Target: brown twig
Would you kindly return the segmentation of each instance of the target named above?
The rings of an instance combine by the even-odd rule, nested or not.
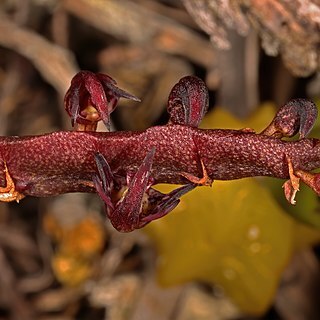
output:
[[[262,45],[268,55],[276,55],[280,52],[286,65],[294,74],[302,76],[307,76],[320,69],[319,47],[320,41],[320,35],[319,31],[320,23],[320,3],[316,0],[307,0],[303,1],[299,0],[269,0],[263,1],[257,0],[243,1],[233,0],[229,1],[217,0],[183,0],[184,4],[197,23],[210,35],[212,40],[219,48],[226,49],[230,47],[230,43],[226,31],[226,27],[235,30],[242,35],[246,35],[249,29],[249,25],[258,31],[262,39]]]
[[[162,51],[174,54],[178,54],[188,58],[196,63],[205,67],[212,67],[215,63],[215,56],[210,43],[188,28],[170,19],[145,8],[130,1],[125,0],[121,1],[113,0],[109,0],[107,6],[103,1],[77,0],[65,0],[61,4],[67,11],[71,13],[102,31],[123,40],[139,44],[148,43],[149,46],[154,46]]]
[[[42,75],[59,93],[62,97],[65,93],[72,77],[78,70],[74,57],[71,52],[52,43],[30,30],[20,27],[11,21],[4,14],[0,14],[0,45],[15,51],[31,60],[32,62]]]

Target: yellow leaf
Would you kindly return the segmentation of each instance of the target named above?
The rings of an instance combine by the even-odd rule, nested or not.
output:
[[[276,111],[275,105],[271,103],[265,103],[260,106],[258,110],[252,114],[249,118],[243,121],[237,119],[224,109],[217,107],[207,115],[201,123],[201,128],[214,129],[214,128],[225,129],[240,129],[248,127],[253,129],[257,132],[261,131],[270,123],[274,116]]]
[[[293,240],[293,223],[290,219],[274,201],[268,191],[251,178],[225,182],[215,181],[213,188],[199,188],[184,197],[178,208],[166,217],[149,225],[146,231],[155,242],[159,255],[158,273],[160,282],[164,285],[172,285],[194,280],[201,280],[220,285],[242,310],[251,314],[260,314],[270,305],[282,271],[291,255]]]
[[[173,285],[195,280],[200,280],[221,286],[225,291],[244,312],[255,315],[262,314],[271,304],[281,276],[282,272],[288,263],[294,251],[320,240],[320,231],[300,224],[285,213],[290,206],[288,203],[280,205],[268,188],[262,185],[266,179],[252,179],[248,178],[234,181],[215,181],[212,188],[200,187],[184,196],[178,207],[166,217],[151,223],[145,230],[153,240],[159,255],[158,264],[158,275],[160,283],[164,285]],[[217,108],[203,121],[202,128],[251,128],[259,132],[270,123],[275,113],[275,107],[271,104],[265,104],[245,122],[241,122],[235,119],[224,110]],[[284,198],[281,181],[277,188],[277,196]],[[168,192],[168,186],[162,187],[161,191]],[[316,195],[312,194],[312,199],[316,199]],[[300,212],[297,216],[305,214]],[[313,200],[304,199],[309,202]],[[304,207],[308,207],[305,202]]]

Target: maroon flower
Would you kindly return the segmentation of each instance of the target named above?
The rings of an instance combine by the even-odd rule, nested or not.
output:
[[[98,152],[95,156],[96,163],[98,170],[98,174],[93,177],[95,187],[106,208],[106,213],[112,224],[118,231],[125,232],[129,232],[142,227],[152,221],[160,218],[164,216],[174,209],[180,202],[179,198],[196,187],[196,184],[189,183],[166,194],[160,192],[150,187],[155,182],[151,175],[151,171],[155,148],[148,152],[138,170],[134,173],[128,172],[126,178],[114,175],[108,163],[103,155]]]
[[[140,99],[116,86],[116,81],[109,76],[104,74],[87,71],[81,71],[72,79],[70,87],[65,96],[65,108],[71,118],[72,126],[76,126],[77,131],[95,131],[98,121],[102,120],[109,131],[110,128],[110,115],[115,109],[120,97],[136,101],[140,101]]]

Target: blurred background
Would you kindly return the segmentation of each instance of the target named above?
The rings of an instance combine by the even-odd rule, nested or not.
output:
[[[213,188],[199,188],[183,198],[179,207],[165,218],[150,224],[147,228],[127,234],[116,233],[105,218],[101,202],[96,195],[71,194],[45,199],[27,198],[18,203],[0,204],[0,319],[20,320],[39,319],[44,320],[99,319],[118,320],[167,319],[171,320],[320,319],[320,275],[319,270],[320,202],[313,192],[302,186],[297,198],[297,206],[291,207],[283,200],[282,182],[268,177],[227,182],[214,182]],[[107,73],[118,82],[119,87],[141,98],[141,104],[123,101],[112,115],[113,130],[140,130],[167,122],[166,105],[168,95],[173,85],[184,75],[195,74],[206,82],[210,95],[210,110],[202,125],[206,128],[253,128],[258,132],[268,125],[280,105],[294,97],[309,98],[318,103],[320,96],[320,0],[314,0],[117,0],[0,0],[0,135],[35,135],[60,130],[71,130],[70,120],[64,111],[63,98],[73,76],[81,69]],[[310,135],[320,137],[320,122]],[[162,190],[169,191],[168,186],[161,186]]]

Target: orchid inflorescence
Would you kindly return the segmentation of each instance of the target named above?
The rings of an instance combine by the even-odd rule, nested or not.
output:
[[[313,102],[303,99],[293,99],[280,108],[269,126],[260,133],[255,133],[253,129],[229,130],[225,129],[199,129],[198,126],[208,109],[209,101],[207,88],[202,80],[194,76],[185,76],[173,87],[169,95],[167,108],[169,115],[168,125],[154,126],[142,131],[122,131],[110,132],[110,115],[115,109],[120,98],[124,98],[139,102],[139,98],[119,88],[114,80],[108,75],[81,70],[73,79],[65,97],[65,108],[70,117],[74,131],[60,131],[38,136],[20,137],[0,137],[0,151],[3,171],[0,175],[0,201],[20,201],[25,196],[48,196],[71,192],[97,192],[105,205],[107,215],[114,227],[121,232],[128,232],[142,227],[154,220],[163,217],[175,208],[183,195],[199,186],[211,185],[214,179],[221,180],[229,180],[255,176],[269,176],[282,179],[288,179],[284,184],[284,192],[288,201],[293,205],[301,180],[311,187],[320,196],[320,175],[311,171],[320,167],[320,140],[313,138],[306,138],[312,128],[317,117],[317,108]],[[166,195],[152,187],[159,183],[182,184]],[[104,123],[109,132],[96,132],[99,120]],[[298,133],[300,138],[296,141],[283,140],[284,137],[292,137]]]

